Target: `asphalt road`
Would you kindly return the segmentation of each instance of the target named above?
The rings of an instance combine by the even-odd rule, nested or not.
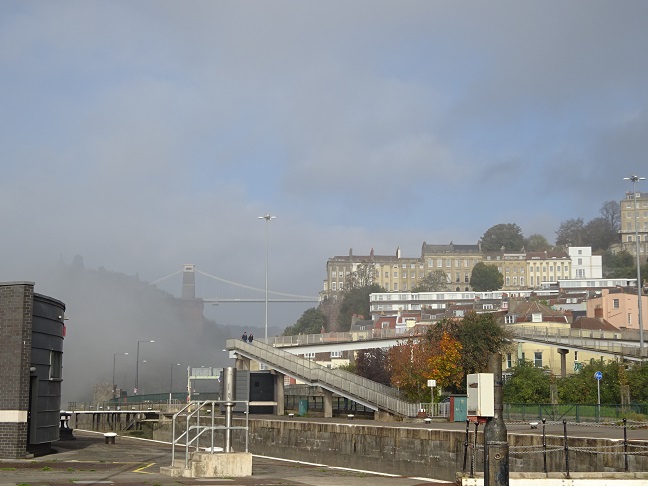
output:
[[[59,441],[53,444],[54,453],[31,459],[0,461],[0,486],[55,486],[117,484],[127,484],[133,486],[168,486],[189,485],[212,486],[217,485],[240,486],[385,486],[446,485],[450,483],[427,478],[411,478],[383,475],[366,471],[355,471],[310,464],[299,463],[254,456],[252,476],[241,478],[176,478],[160,474],[160,467],[171,465],[171,445],[118,435],[115,444],[106,444],[103,435],[98,433],[74,430],[75,440]]]

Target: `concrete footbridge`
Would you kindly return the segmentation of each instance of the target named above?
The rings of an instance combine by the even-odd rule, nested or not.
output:
[[[282,349],[257,340],[252,344],[236,339],[226,341],[226,347],[231,357],[236,358],[236,369],[249,369],[250,360],[254,360],[268,368],[276,371],[277,414],[283,414],[283,374],[312,386],[318,386],[324,391],[324,417],[332,417],[332,401],[333,393],[351,400],[375,411],[378,419],[385,415],[408,417],[415,417],[419,410],[418,405],[406,402],[399,398],[397,389],[367,379],[340,369],[331,369]]]
[[[638,331],[609,331],[556,328],[539,324],[535,326],[509,324],[504,326],[513,334],[515,342],[533,342],[556,348],[580,351],[590,351],[604,356],[619,357],[630,360],[642,360],[648,357],[646,349],[640,352]],[[280,347],[293,354],[315,353],[380,348],[388,348],[416,335],[394,329],[371,329],[363,331],[327,333],[269,338],[268,344],[274,347]]]

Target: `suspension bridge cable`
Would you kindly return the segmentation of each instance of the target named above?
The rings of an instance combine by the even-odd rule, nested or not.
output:
[[[183,270],[180,270],[164,277],[158,279],[149,283],[152,285],[154,285],[163,281],[178,274],[183,273]]]
[[[194,271],[207,277],[215,279],[224,283],[247,289],[261,292],[265,292],[265,289],[261,289],[231,281],[223,278],[219,277],[203,272],[199,270]],[[281,296],[288,297],[308,299],[314,299],[314,297],[301,295],[291,294],[274,291],[267,291],[270,293]]]

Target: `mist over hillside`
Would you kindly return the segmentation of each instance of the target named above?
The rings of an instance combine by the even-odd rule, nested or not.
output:
[[[61,262],[26,280],[35,280],[35,292],[63,301],[66,306],[66,335],[64,343],[63,395],[62,407],[71,401],[91,403],[95,384],[112,383],[114,370],[116,385],[132,394],[135,385],[137,345],[139,341],[147,341],[140,344],[139,394],[168,392],[173,372],[173,391],[180,391],[186,388],[186,366],[196,367],[207,366],[214,367],[233,366],[233,362],[223,350],[226,339],[240,336],[244,330],[250,331],[249,327],[232,325],[225,327],[203,317],[199,304],[195,306],[132,276],[100,269],[94,270],[84,268],[82,257],[76,257],[71,264]]]

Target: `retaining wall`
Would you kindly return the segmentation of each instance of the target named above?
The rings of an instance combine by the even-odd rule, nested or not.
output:
[[[409,476],[422,476],[454,481],[457,473],[463,470],[465,439],[465,431],[460,431],[412,427],[391,427],[387,425],[373,425],[350,423],[323,423],[298,420],[290,421],[251,418],[249,422],[249,452],[256,454],[315,463],[320,462],[335,466],[370,470]],[[600,439],[569,437],[569,456],[570,472],[607,472],[624,471],[623,449],[620,441]],[[510,449],[510,472],[543,472],[542,437],[534,435],[508,433]],[[563,437],[547,436],[547,469],[551,472],[565,472],[565,458]],[[648,471],[648,455],[643,448],[644,455],[628,455],[629,472]],[[475,456],[474,471],[483,471],[483,435],[479,431],[477,439],[478,446]],[[153,438],[170,442],[171,437],[170,424],[159,424],[153,432]],[[244,450],[244,432],[234,431],[231,443],[238,452]],[[239,426],[244,425],[244,420],[234,419],[233,425]],[[470,469],[470,447],[466,465]],[[578,450],[584,448],[596,448],[588,451]],[[520,448],[534,446],[533,450]],[[472,430],[469,443],[473,441]],[[645,447],[648,442],[641,442]]]

